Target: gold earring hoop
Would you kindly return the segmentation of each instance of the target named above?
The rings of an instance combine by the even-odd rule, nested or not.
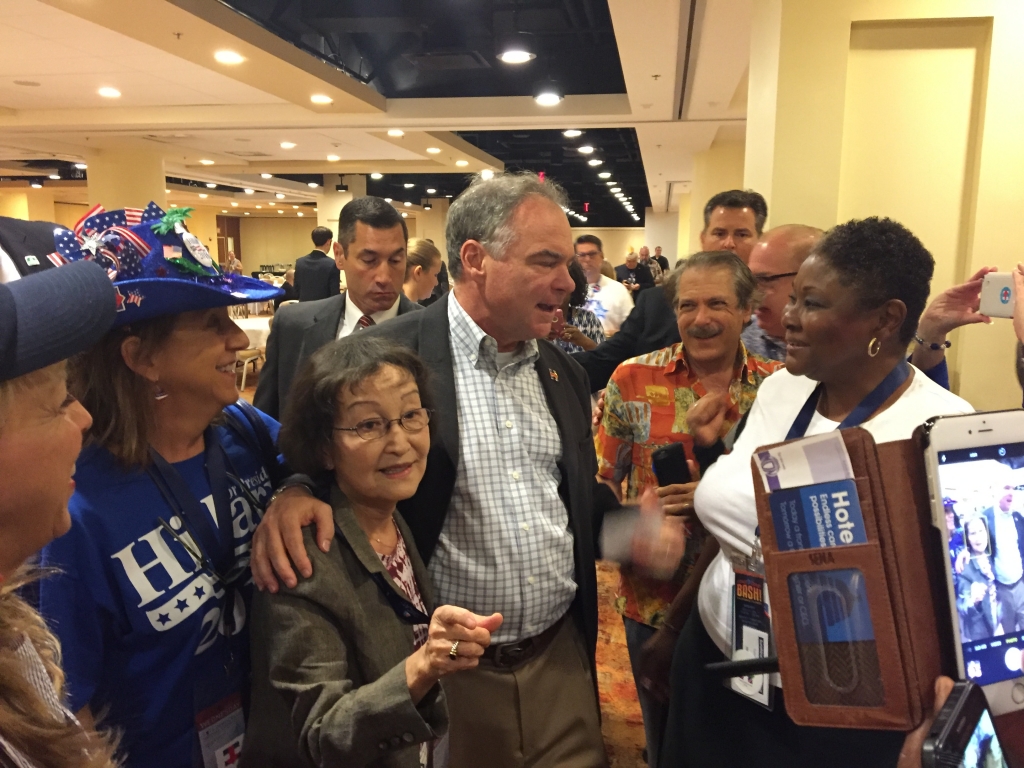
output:
[[[881,342],[879,342],[877,338],[872,338],[868,346],[868,355],[873,358],[877,356],[881,349]]]

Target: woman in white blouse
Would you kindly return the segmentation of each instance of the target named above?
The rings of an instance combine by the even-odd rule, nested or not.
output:
[[[780,688],[771,711],[723,686],[722,681],[702,674],[704,664],[726,659],[732,646],[733,555],[751,555],[757,523],[750,458],[755,448],[803,435],[813,435],[860,424],[879,443],[909,438],[916,427],[932,416],[972,411],[970,404],[945,390],[906,362],[906,353],[927,300],[935,261],[917,238],[904,227],[888,219],[870,218],[837,226],[827,234],[798,271],[784,316],[787,347],[786,368],[772,375],[763,384],[734,448],[707,471],[695,495],[695,510],[702,523],[719,541],[722,549],[699,586],[698,609],[685,626],[673,661],[673,698],[662,765],[694,768],[768,766],[895,766],[904,738],[903,733],[800,727],[786,716]]]

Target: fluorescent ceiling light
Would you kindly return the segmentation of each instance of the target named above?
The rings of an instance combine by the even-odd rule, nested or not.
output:
[[[328,162],[336,162],[340,160],[340,156],[339,156],[335,154],[328,154],[327,157]]]
[[[609,179],[611,175],[611,173],[606,171],[598,174],[598,177],[602,179]]]
[[[325,94],[314,94],[310,96],[310,100],[313,104],[320,105],[328,105],[333,103],[333,98]]]
[[[441,149],[436,147],[428,147],[427,149],[426,147],[426,152],[430,154],[439,154],[441,151]]]
[[[621,188],[617,187],[612,187],[610,191],[613,193],[617,193],[621,192]]]
[[[201,165],[208,166],[214,165],[215,161],[207,159],[202,159],[199,161]]]
[[[227,65],[236,65],[245,61],[245,58],[235,51],[227,49],[216,51],[214,55],[215,60],[219,63]]]
[[[436,193],[436,189],[434,188],[428,188],[425,190],[427,194],[434,194]]]
[[[273,177],[273,175],[269,173],[261,173],[261,178],[265,179],[269,179]]]
[[[387,131],[387,135],[393,137],[400,137],[404,136],[404,131],[400,129],[390,129]]]
[[[375,172],[370,174],[370,178],[375,180],[379,180],[383,178],[383,174]]]
[[[87,168],[87,164],[83,163],[75,163],[74,167],[79,170],[84,170]]]
[[[459,167],[464,167],[468,165],[468,161],[464,160],[465,159],[461,159],[456,161],[455,165]]]
[[[603,160],[597,159],[598,158],[593,158],[588,161],[588,165],[593,166],[595,167],[600,165],[603,164]]]
[[[101,97],[108,98],[118,98],[121,96],[121,92],[117,89],[113,87],[106,86],[98,89],[98,93]]]
[[[574,138],[578,137],[582,135],[582,131],[577,129],[570,129],[563,131],[563,136],[570,138]]]
[[[407,189],[413,188],[415,185],[412,183],[406,183],[402,186]]]
[[[607,181],[606,184],[610,187],[615,185],[617,183],[614,181]]]
[[[250,212],[246,211],[245,213],[244,211],[244,215],[250,215]]]
[[[293,148],[297,145],[293,142],[285,141],[280,143],[280,148],[288,150]]]
[[[577,151],[582,154],[590,154],[594,152],[594,147],[589,145],[583,145],[579,147],[578,146]]]

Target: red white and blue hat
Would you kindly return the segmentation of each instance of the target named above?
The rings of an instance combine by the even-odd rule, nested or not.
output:
[[[129,208],[109,212],[98,204],[80,219],[73,230],[58,230],[54,235],[56,251],[47,258],[58,266],[72,261],[87,260],[96,262],[105,269],[115,288],[117,304],[115,327],[166,315],[245,303],[269,301],[283,294],[282,290],[260,280],[222,272],[200,240],[188,231],[185,222],[192,209],[180,208],[166,212],[151,201],[145,209]]]

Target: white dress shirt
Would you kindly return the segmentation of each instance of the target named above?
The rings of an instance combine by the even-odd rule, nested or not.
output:
[[[358,308],[351,298],[346,296],[345,311],[338,329],[336,338],[341,339],[351,334],[357,327],[359,319],[365,314],[362,310]],[[396,317],[401,299],[401,295],[390,308],[369,315],[377,324]]]
[[[5,284],[20,279],[21,275],[17,269],[15,264],[6,252],[0,246],[0,284]]]
[[[722,546],[699,586],[698,607],[705,629],[726,657],[731,657],[733,572],[730,558],[734,554],[749,556],[752,552],[754,533],[758,523],[755,504],[751,457],[758,447],[784,441],[790,428],[817,382],[781,369],[764,380],[751,409],[746,426],[730,453],[720,457],[702,478],[695,495],[695,510],[702,523]],[[914,367],[914,377],[908,388],[893,405],[862,425],[878,443],[909,439],[916,427],[933,416],[973,412],[971,405],[934,382]],[[810,436],[833,431],[839,424],[815,412],[805,435]]]
[[[606,335],[611,335],[618,331],[622,323],[634,308],[634,303],[630,291],[617,281],[602,274],[597,283],[588,285],[588,295],[585,307],[594,313],[599,320]]]
[[[458,605],[483,616],[499,611],[505,619],[491,642],[513,642],[540,634],[565,614],[576,594],[573,536],[568,527],[568,512],[558,492],[562,446],[558,426],[551,413],[535,365],[539,355],[537,340],[525,341],[516,352],[498,353],[496,342],[471,319],[452,294],[449,301],[450,340],[455,378],[460,448],[455,484],[448,513],[428,568],[440,603]]]

